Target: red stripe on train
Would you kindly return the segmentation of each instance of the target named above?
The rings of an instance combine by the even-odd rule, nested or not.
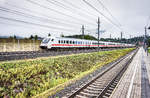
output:
[[[52,46],[86,46],[90,47],[93,46],[97,46],[98,48],[98,45],[78,45],[76,44],[77,45],[71,44],[52,44]],[[114,47],[115,46],[116,48],[116,45],[99,45],[101,47]]]

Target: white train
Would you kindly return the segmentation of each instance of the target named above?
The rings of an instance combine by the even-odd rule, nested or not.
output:
[[[132,47],[136,46],[131,44],[119,43],[109,42],[99,41],[99,45],[98,46],[98,41],[90,40],[79,39],[71,38],[54,37],[53,37],[48,37],[44,39],[43,40],[41,43],[40,47],[43,49],[50,49],[65,48],[95,48],[99,47],[103,48],[114,47],[122,47],[120,48],[128,47]]]

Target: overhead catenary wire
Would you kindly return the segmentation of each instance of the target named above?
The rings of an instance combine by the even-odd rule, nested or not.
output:
[[[18,26],[24,28],[28,29],[26,28],[28,28],[37,30],[37,27],[36,29],[37,25],[34,29],[33,27],[26,25],[22,26],[18,24],[14,24],[2,22],[0,22],[0,24],[4,25],[8,25],[6,26],[10,25],[15,27]],[[53,29],[53,30],[49,28],[44,28],[40,27],[40,30],[44,30],[44,32],[40,34],[46,34],[50,32],[50,31],[53,32],[61,33],[60,28],[59,30],[57,29],[58,30],[54,29],[56,30]],[[79,31],[74,31],[73,29],[74,33]],[[69,32],[73,32],[71,31],[68,31],[65,33]],[[40,31],[38,31],[38,32],[39,32]],[[45,33],[45,31],[46,31],[46,32]]]
[[[58,30],[56,29],[67,31],[76,31],[72,29],[67,29],[59,27],[55,27],[47,25],[44,25],[36,23],[25,21],[11,18],[8,18],[0,16],[0,19],[9,20],[10,21],[17,22],[21,23],[28,24],[41,27],[54,29]]]
[[[60,2],[55,0],[46,0],[48,2],[54,5],[56,5],[67,10],[69,10],[71,13],[74,14],[76,13],[82,17],[84,18],[91,19],[91,20],[94,20],[94,18],[93,17],[91,17],[91,13],[90,16],[89,15],[88,13],[84,14],[84,11],[82,11],[82,13],[80,12],[80,10],[77,11],[71,8],[71,7],[65,5],[66,5]],[[93,16],[93,15],[92,15]]]
[[[47,5],[40,3],[37,1],[30,0],[26,0],[24,1],[29,1],[37,3],[34,6],[33,3],[31,4],[33,7],[36,6],[36,8],[38,7],[42,7],[45,11],[47,8],[47,11],[50,10],[53,12],[57,11],[59,12],[55,12],[61,17],[53,17],[47,13],[41,12],[37,10],[33,10],[29,8],[24,6],[14,5],[12,6],[12,4],[8,2],[5,3],[11,6],[8,6],[12,8],[8,9],[0,9],[6,12],[8,12],[12,14],[16,14],[17,15],[22,16],[24,17],[20,17],[16,16],[17,20],[19,20],[19,18],[21,18],[20,21],[21,21],[25,19],[26,20],[25,18],[31,19],[34,20],[30,22],[30,20],[29,20],[30,25],[38,26],[42,25],[43,26],[40,27],[43,28],[49,29],[48,28],[47,26],[52,27],[57,27],[59,30],[61,30],[65,29],[66,26],[70,28],[64,31],[69,31],[69,30],[73,31],[71,28],[75,28],[77,24],[78,27],[75,29],[80,29],[80,26],[84,24],[85,25],[96,26],[96,21],[95,23],[89,22],[91,21],[88,17],[84,17],[87,19],[78,18],[80,17],[73,16],[73,14],[70,15],[70,14],[64,12],[57,9],[53,9],[53,8],[48,6],[48,3],[46,3]],[[61,1],[53,0],[44,0],[47,1],[54,1],[53,3],[58,5],[67,10],[71,12],[74,11],[74,12],[77,11],[77,13],[80,12],[80,5],[77,5],[72,2],[68,0],[62,0],[62,3]],[[79,15],[81,14],[82,18],[83,17],[82,15],[90,14],[92,12],[86,10],[81,8],[82,11]],[[114,23],[113,25],[120,27],[118,26],[120,25],[115,24],[111,19],[110,20],[106,19],[110,22]],[[99,12],[94,9],[93,14],[90,15],[94,17],[95,11],[99,13]],[[88,8],[90,8],[84,2],[80,3],[83,4]],[[13,10],[12,7],[14,8],[20,8],[18,9]],[[61,16],[67,16],[65,17],[67,18],[62,18]],[[52,22],[55,26],[51,26],[52,24]],[[63,26],[60,28],[56,26]],[[5,17],[3,18],[7,18],[7,16],[4,16]],[[11,17],[9,18],[13,18],[15,17]],[[55,29],[57,28],[53,28],[51,29]],[[67,1],[68,3],[64,2]],[[73,7],[76,6],[77,8]],[[0,15],[1,16],[3,16],[4,15]],[[29,22],[27,21],[25,21],[25,22]],[[21,23],[23,23],[24,22],[20,22]],[[25,23],[25,24],[29,24],[27,23]],[[38,6],[36,5],[39,4]],[[71,4],[73,5],[68,5]],[[94,7],[97,9],[95,6]],[[91,6],[90,9],[91,11]],[[76,15],[75,12],[74,14]],[[98,14],[96,17],[97,18]],[[90,20],[85,20],[88,19]],[[43,22],[45,23],[40,23]],[[47,24],[45,25],[42,24]],[[69,9],[70,7],[70,11]],[[67,19],[68,17],[68,21]],[[4,19],[6,20],[8,19]],[[12,21],[11,19],[10,21]],[[19,21],[15,21],[18,22]],[[93,11],[93,8],[92,9]],[[59,13],[60,12],[62,13]],[[37,21],[34,21],[35,20]],[[35,25],[36,24],[38,25]],[[49,24],[51,25],[48,25]]]
[[[52,26],[54,23],[58,25],[61,24],[62,24],[64,25],[62,26],[67,25],[67,27],[71,25],[74,26],[76,25],[77,26],[76,24],[68,23],[64,23],[52,20],[43,18],[38,16],[35,16],[30,14],[24,13],[14,10],[8,9],[9,8],[0,7],[0,11],[8,12],[14,14],[26,17],[27,18],[29,18],[37,20],[41,22],[45,22],[51,24]],[[72,26],[71,28],[73,28]],[[53,24],[52,23],[53,21]]]
[[[76,20],[85,22],[86,23],[96,25],[93,23],[89,22],[85,20],[80,19],[76,17],[69,15],[54,9],[43,5],[38,3],[31,0],[25,0],[27,1],[38,6],[52,11],[61,15],[65,15],[64,16],[72,18]]]
[[[113,25],[121,30],[120,26],[119,26],[116,24],[110,19],[101,12],[95,7],[85,0],[83,0],[84,2],[96,11],[100,14],[106,19]]]
[[[94,13],[90,13],[92,12],[85,10],[87,9],[83,9],[79,7],[71,2],[70,1],[72,0],[67,1],[69,0],[64,0],[62,1],[74,8],[78,9],[79,10],[83,10],[83,12],[85,12],[89,14],[90,15],[94,16],[95,17]],[[96,18],[97,18],[97,17],[96,16]]]
[[[5,25],[9,26],[7,25],[9,25],[17,27],[15,26],[19,27],[17,26],[24,28],[28,28],[33,29],[33,27],[25,25],[23,26],[18,24],[14,24],[2,22],[0,22],[0,24]],[[48,31],[51,29],[48,28],[40,28],[40,29]]]
[[[50,19],[61,22],[61,21],[64,22],[71,23],[79,25],[82,25],[82,23],[76,21],[72,21],[59,18],[53,17],[50,16],[46,14],[46,15],[42,13],[31,10],[30,10],[26,8],[20,7],[7,3],[5,4],[10,5],[8,6],[12,7],[23,10],[24,11],[30,12],[30,13],[42,16],[47,18]],[[90,24],[89,23],[89,25],[90,25]]]
[[[100,5],[102,5],[105,10],[109,13],[112,18],[118,22],[119,26],[123,26],[121,24],[113,15],[108,9],[109,8],[105,7],[105,6],[100,0],[96,0],[98,1]]]

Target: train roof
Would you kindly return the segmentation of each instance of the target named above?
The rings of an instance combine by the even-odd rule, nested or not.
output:
[[[55,39],[61,39],[72,40],[76,40],[89,41],[97,41],[95,40],[90,40],[82,39],[72,38],[60,37],[46,37],[49,38],[55,38],[53,39],[57,38]],[[101,40],[101,42],[102,42],[102,41]]]
[[[97,42],[97,40],[90,40],[82,39],[72,38],[60,37],[46,37],[49,38],[59,39],[68,40],[73,40],[80,41],[78,40],[87,41],[92,41],[95,42],[93,41]],[[98,41],[100,42],[107,43],[112,43],[121,44],[125,44],[127,43],[122,43],[110,42],[102,41]],[[130,45],[134,45],[132,44],[130,44]],[[129,44],[128,44],[128,45],[129,45]]]

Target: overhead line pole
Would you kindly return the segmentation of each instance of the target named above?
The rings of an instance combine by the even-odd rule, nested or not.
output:
[[[145,25],[145,33],[144,42],[144,46],[146,50],[147,40],[147,29]]]
[[[82,39],[84,39],[84,33],[85,29],[84,25],[82,25]]]
[[[123,33],[122,31],[121,34],[121,42],[122,44]]]
[[[98,16],[98,50],[100,47],[99,46],[100,34],[100,18]]]

